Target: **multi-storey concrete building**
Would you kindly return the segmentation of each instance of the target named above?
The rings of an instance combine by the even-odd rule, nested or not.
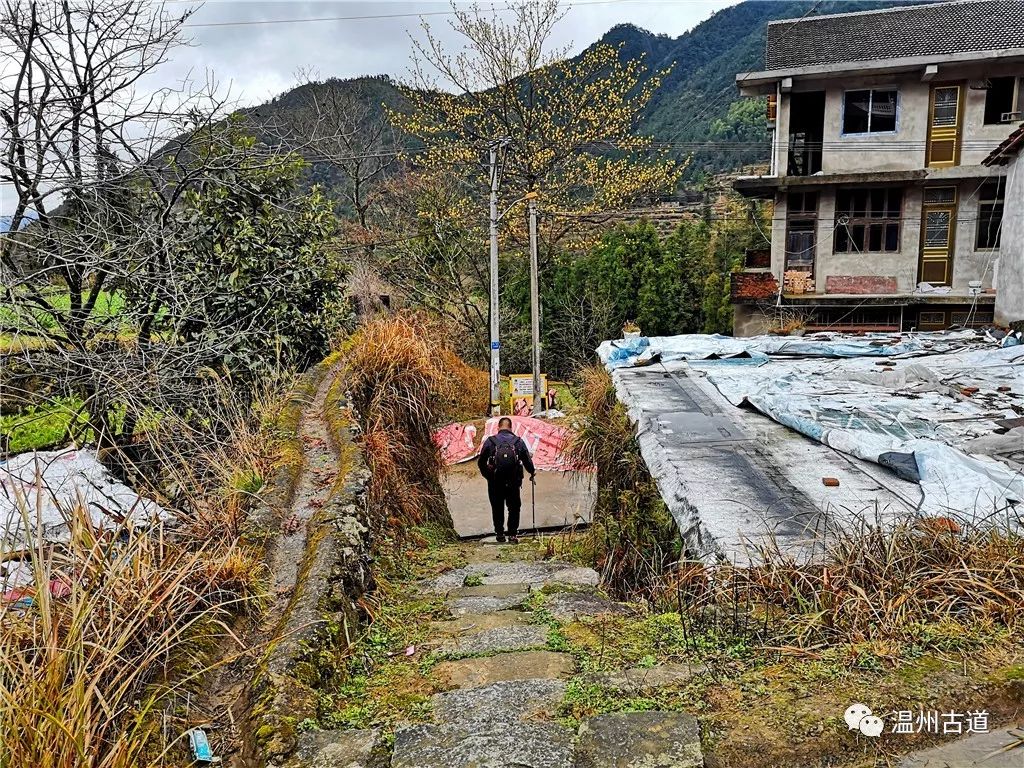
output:
[[[996,275],[995,323],[1002,325],[1008,325],[1024,331],[1024,159],[1021,155],[1024,150],[1024,123],[1015,129],[984,161],[986,165],[1006,168],[1006,189],[1000,246],[999,268]]]
[[[735,334],[747,335],[788,323],[809,328],[896,330],[929,330],[993,322],[1004,216],[1023,216],[1024,212],[1006,209],[1006,168],[986,160],[1022,119],[1024,90],[1024,0],[981,0],[973,2],[948,2],[772,22],[768,25],[764,71],[738,74],[741,94],[767,96],[773,149],[767,175],[741,178],[733,185],[742,194],[774,201],[770,252],[749,252],[745,271],[734,275]]]

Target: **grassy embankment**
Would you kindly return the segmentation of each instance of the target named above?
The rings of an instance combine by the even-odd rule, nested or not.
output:
[[[259,535],[244,535],[248,512],[265,479],[283,459],[276,434],[277,400],[269,399],[236,416],[231,441],[180,467],[165,467],[170,483],[184,490],[175,500],[180,522],[171,533],[161,527],[98,531],[83,509],[68,509],[69,539],[58,545],[37,538],[22,555],[32,570],[31,603],[0,605],[0,762],[6,768],[130,767],[187,762],[184,734],[197,715],[188,708],[200,679],[218,659],[214,656],[231,636],[230,623],[242,612],[258,611],[265,584]],[[166,419],[159,428],[172,428]]]

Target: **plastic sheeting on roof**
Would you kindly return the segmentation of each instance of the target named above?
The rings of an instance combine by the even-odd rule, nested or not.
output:
[[[763,336],[748,338],[696,335],[604,342],[597,351],[608,369],[683,361],[702,375],[734,406],[747,404],[777,422],[846,455],[885,466],[903,479],[919,484],[922,491],[921,511],[931,514],[988,514],[1024,501],[1024,430],[1017,430],[988,453],[977,450],[980,440],[1002,430],[997,421],[1024,416],[1024,346],[1003,347],[976,331],[851,336],[824,334],[801,338]],[[686,484],[685,469],[667,468],[680,474],[678,481]],[[728,365],[729,360],[756,364]],[[626,403],[641,409],[644,403]]]
[[[68,449],[61,451],[23,453],[0,464],[0,550],[20,548],[41,525],[42,537],[52,541],[65,541],[69,535],[65,512],[80,504],[87,510],[94,525],[103,529],[112,529],[124,524],[144,525],[167,518],[167,512],[153,501],[140,496],[129,487],[114,480],[92,451]]]
[[[770,357],[807,358],[839,358],[913,356],[945,353],[967,348],[980,337],[973,331],[939,334],[917,334],[905,337],[888,334],[869,334],[862,336],[851,336],[835,333],[821,333],[806,337],[763,336],[743,338],[714,335],[691,334],[666,337],[643,337],[602,342],[597,349],[600,360],[610,370],[620,367],[642,364],[651,359],[667,362],[676,360],[751,359],[767,362]]]

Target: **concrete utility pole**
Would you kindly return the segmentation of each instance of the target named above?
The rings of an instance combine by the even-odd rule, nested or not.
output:
[[[503,141],[499,140],[492,143],[489,150],[490,170],[490,201],[489,216],[490,240],[490,416],[500,415],[500,351],[499,328],[499,289],[498,266],[498,187],[499,183],[498,168],[498,149],[504,146]]]
[[[531,191],[526,196],[529,206],[530,285],[531,293],[531,330],[532,352],[533,392],[533,412],[535,416],[542,411],[542,403],[546,402],[546,392],[541,392],[541,366],[539,300],[538,251],[537,212],[537,192]]]

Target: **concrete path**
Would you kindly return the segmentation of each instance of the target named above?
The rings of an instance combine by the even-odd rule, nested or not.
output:
[[[1024,725],[1011,728],[996,729],[988,733],[974,735],[943,745],[909,755],[899,763],[899,768],[1021,768],[1024,764]]]
[[[537,473],[536,502],[536,527],[546,529],[569,526],[581,522],[589,522],[595,494],[595,477],[590,473],[567,473],[543,471]],[[493,528],[487,494],[486,481],[479,475],[475,461],[451,466],[445,481],[446,493],[457,533],[463,537],[493,534]],[[523,505],[521,516],[521,528],[526,531],[533,527],[529,479],[522,487]]]
[[[433,623],[432,651],[444,660],[434,665],[430,674],[447,690],[432,697],[432,722],[402,725],[395,730],[392,748],[379,730],[323,731],[301,736],[299,752],[288,767],[325,766],[368,768],[389,764],[393,768],[701,768],[703,764],[698,723],[692,715],[676,712],[637,712],[602,715],[585,720],[577,729],[568,727],[556,717],[566,692],[566,680],[577,671],[573,656],[547,649],[548,626],[531,621],[531,613],[521,609],[537,589],[556,587],[557,613],[568,618],[629,610],[597,593],[598,572],[563,562],[517,560],[515,547],[466,543],[467,565],[418,584],[424,594],[443,595],[451,618]],[[669,664],[623,676],[622,690],[677,683],[682,671]]]

